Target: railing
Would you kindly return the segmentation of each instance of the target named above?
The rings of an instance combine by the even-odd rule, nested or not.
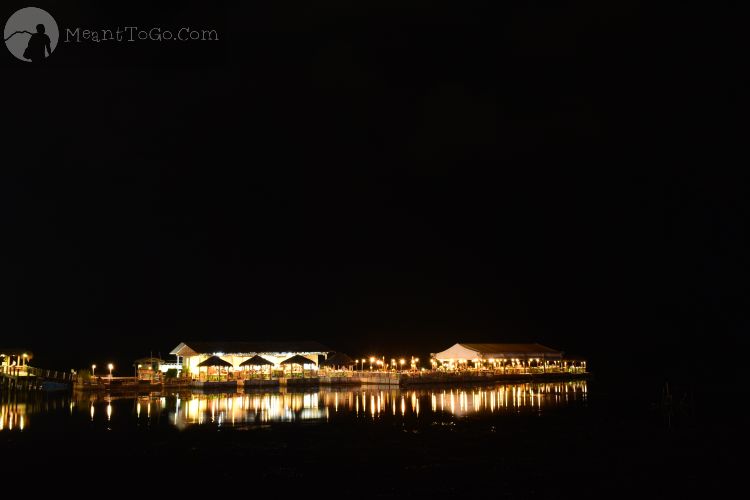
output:
[[[68,372],[45,369],[32,367],[27,367],[29,371],[29,374],[40,378],[53,380],[67,382],[71,382],[73,379],[73,374]]]
[[[0,366],[0,373],[10,377],[34,377],[41,379],[51,380],[65,382],[71,382],[73,379],[73,374],[65,372],[28,366]]]

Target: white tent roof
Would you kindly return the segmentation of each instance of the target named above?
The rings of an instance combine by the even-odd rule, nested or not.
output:
[[[433,354],[433,357],[439,360],[457,359],[470,360],[481,357],[477,351],[465,347],[459,343],[458,343],[451,347],[441,352]]]

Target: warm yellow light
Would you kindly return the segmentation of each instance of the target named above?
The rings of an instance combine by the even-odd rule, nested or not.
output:
[[[113,370],[114,366],[112,363],[109,363],[108,365],[108,369],[111,370]]]
[[[141,364],[138,364],[138,365],[139,370],[142,366]]]
[[[93,371],[94,370],[95,370],[97,365],[96,364],[92,364],[91,366]]]
[[[414,360],[415,362],[419,362],[419,358],[415,358]]]
[[[402,365],[405,364],[405,359],[401,358],[403,359],[400,359],[399,363]]]
[[[493,358],[489,358],[489,362],[492,363],[496,362],[495,361],[495,359]]]
[[[370,363],[372,363],[376,360],[375,359],[374,357],[370,357],[369,360]]]
[[[26,353],[24,353],[22,354],[23,358],[27,358],[28,356],[28,354]]]

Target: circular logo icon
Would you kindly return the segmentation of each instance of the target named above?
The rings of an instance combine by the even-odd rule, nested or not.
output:
[[[15,12],[6,22],[4,32],[4,39],[7,49],[17,58],[25,62],[40,62],[50,56],[57,46],[59,35],[59,31],[56,21],[47,11],[34,7],[26,7]]]

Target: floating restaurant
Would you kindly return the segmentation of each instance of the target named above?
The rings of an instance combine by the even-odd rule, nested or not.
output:
[[[316,371],[321,363],[326,360],[331,349],[315,341],[262,342],[229,341],[223,342],[188,341],[181,343],[169,353],[177,357],[177,363],[181,366],[183,375],[196,380],[223,380],[258,375],[270,376],[276,369],[288,375],[302,374]]]

